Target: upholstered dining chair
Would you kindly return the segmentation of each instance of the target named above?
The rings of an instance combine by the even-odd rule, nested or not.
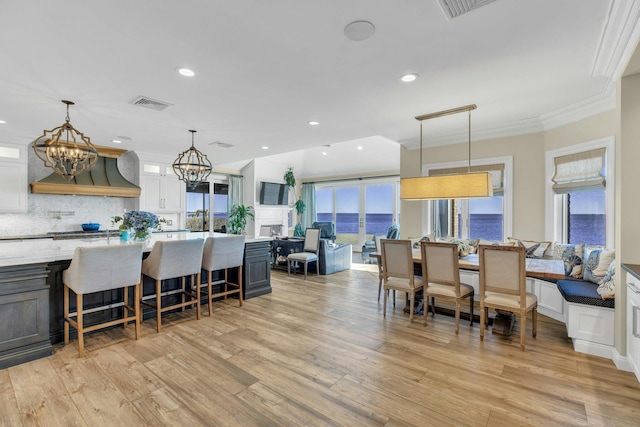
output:
[[[428,304],[428,298],[431,299],[432,313],[435,317],[435,297],[454,300],[456,304],[455,317],[455,333],[458,334],[459,330],[460,311],[461,301],[466,298],[469,300],[470,325],[473,325],[474,287],[460,282],[458,255],[458,246],[454,243],[431,242],[421,241],[422,274],[424,286],[423,292],[424,296],[424,324],[427,324]]]
[[[177,308],[196,307],[196,319],[200,320],[200,306],[199,287],[201,276],[201,267],[203,255],[204,239],[188,239],[190,240],[156,241],[151,252],[142,264],[142,275],[147,276],[155,280],[155,304],[148,301],[143,297],[141,303],[156,308],[157,333],[162,330],[161,317],[162,313]],[[162,292],[162,282],[166,279],[182,278],[182,289],[177,291],[181,294],[181,302],[163,306],[163,297],[175,292]],[[187,289],[186,276],[191,276],[190,289]],[[185,302],[185,296],[189,296],[189,300]],[[192,279],[196,276],[195,283]]]
[[[481,321],[480,336],[484,340],[485,326],[488,322],[488,307],[512,312],[520,317],[520,347],[523,352],[525,348],[526,322],[527,312],[532,311],[532,335],[535,339],[537,332],[537,297],[533,294],[526,292],[526,277],[525,248],[521,246],[498,246],[480,245],[478,249],[479,257],[480,298]]]
[[[243,307],[242,282],[242,274],[245,243],[245,237],[241,235],[231,235],[223,237],[209,237],[205,240],[202,261],[202,269],[207,272],[207,296],[210,317],[213,312],[213,298],[222,297],[226,300],[228,295],[238,294],[239,306]],[[237,268],[237,283],[229,282],[228,269]],[[215,282],[212,282],[212,272],[223,270],[223,278]],[[224,286],[224,291],[216,293],[212,293],[212,285],[219,284]]]
[[[413,322],[415,293],[423,288],[423,283],[421,278],[414,276],[413,260],[411,242],[408,240],[399,240],[381,239],[381,254],[384,294],[383,315],[386,318],[386,309],[389,290],[398,290],[406,293],[409,297],[410,311],[409,321]]]
[[[78,331],[78,350],[81,358],[84,354],[84,334],[88,332],[119,324],[124,326],[133,321],[135,325],[135,339],[139,339],[140,331],[140,307],[139,303],[140,287],[140,275],[143,245],[139,244],[126,245],[90,247],[77,247],[70,265],[63,273],[64,294],[63,298],[64,324],[64,343],[69,344],[69,326],[73,326]],[[88,327],[84,327],[84,295],[110,290],[123,288],[123,318],[93,325]],[[69,295],[72,289],[76,295],[76,313],[70,313]],[[134,296],[133,307],[129,305],[128,292],[128,286],[134,286]],[[111,305],[101,307],[94,307],[90,311],[113,309]]]
[[[292,253],[287,256],[287,267],[288,275],[290,275],[291,264],[300,262],[304,264],[304,269],[305,281],[307,278],[308,263],[312,262],[316,262],[316,267],[317,275],[319,276],[318,253],[320,242],[320,229],[312,228],[307,228],[305,234],[305,238],[303,250],[302,252],[298,252]],[[294,275],[295,273],[295,267],[294,265]]]

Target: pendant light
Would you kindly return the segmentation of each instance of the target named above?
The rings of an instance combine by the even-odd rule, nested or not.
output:
[[[197,130],[189,130],[192,135],[192,143],[190,148],[178,155],[178,157],[173,164],[173,169],[179,179],[185,182],[190,189],[194,189],[199,184],[207,179],[212,170],[212,165],[206,156],[195,148],[194,143],[194,135]]]
[[[460,107],[415,117],[420,123],[420,175],[422,167],[422,145],[423,139],[422,122],[426,120],[467,111],[469,116],[468,123],[468,162],[467,173],[409,178],[401,178],[400,198],[404,200],[426,200],[493,197],[493,189],[492,176],[490,172],[471,173],[471,111],[477,108],[475,104]]]
[[[70,122],[69,111],[69,106],[75,103],[62,99],[62,103],[66,104],[67,113],[64,124],[51,130],[44,130],[43,135],[36,139],[33,146],[36,155],[44,162],[44,166],[52,168],[56,173],[62,176],[65,180],[69,181],[79,174],[90,169],[92,165],[96,162],[98,155],[96,147],[90,142],[90,138],[86,136],[73,127]]]

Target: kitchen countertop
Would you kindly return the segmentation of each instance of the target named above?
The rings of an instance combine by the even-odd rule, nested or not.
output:
[[[50,238],[26,238],[20,235],[20,240],[5,240],[0,243],[0,267],[53,262],[53,261],[68,260],[72,258],[76,247],[91,247],[107,245],[111,246],[129,244],[128,242],[121,242],[118,237],[66,239],[62,240],[54,240]],[[154,232],[149,241],[145,243],[144,252],[149,252],[156,241],[184,240],[211,237],[209,236],[225,238],[229,234],[210,232],[165,232]],[[246,242],[272,241],[272,237],[247,237]]]

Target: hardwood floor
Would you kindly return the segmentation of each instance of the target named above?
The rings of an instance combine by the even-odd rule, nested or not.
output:
[[[377,304],[377,266],[356,264],[352,270],[327,276],[287,277],[286,272],[272,272],[273,294],[247,300],[241,309],[236,302],[214,304],[214,315],[196,321],[191,313],[167,315],[163,332],[155,334],[155,321],[144,321],[140,341],[133,340],[133,326],[91,334],[86,340],[87,356],[79,359],[75,340],[68,347],[56,346],[53,356],[0,371],[0,426],[202,425],[345,426],[442,426],[589,425],[593,426],[640,425],[640,385],[633,374],[617,370],[611,361],[574,352],[563,324],[539,315],[538,338],[533,339],[529,328],[524,353],[519,350],[519,326],[511,339],[487,333],[484,342],[480,342],[478,325],[461,320],[459,336],[455,335],[452,317],[437,315],[424,327],[420,320],[410,325],[399,295],[397,308],[389,307],[386,319],[382,317],[382,304]]]

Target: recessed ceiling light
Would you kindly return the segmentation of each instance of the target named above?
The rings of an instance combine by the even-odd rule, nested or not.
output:
[[[266,150],[270,149],[269,148],[268,146],[262,146],[261,149]]]
[[[403,82],[412,82],[416,80],[418,76],[417,74],[413,73],[409,73],[404,75],[399,79]]]
[[[322,153],[323,156],[326,156],[327,154],[326,150],[325,152],[324,150]]]
[[[193,77],[195,74],[196,73],[192,70],[187,68],[178,68],[177,71],[182,75],[188,77]]]
[[[320,124],[319,123],[318,121],[309,121],[308,124],[312,126],[316,126]]]
[[[347,38],[353,41],[362,41],[367,39],[373,35],[375,31],[374,25],[370,22],[361,20],[362,21],[355,21],[348,24],[344,29],[344,33]]]
[[[6,124],[6,121],[2,120],[0,120],[0,124]]]
[[[363,150],[363,147],[361,146],[357,146],[358,151],[359,150]]]
[[[110,141],[113,143],[120,144],[122,143],[122,141],[118,139],[114,139]]]

